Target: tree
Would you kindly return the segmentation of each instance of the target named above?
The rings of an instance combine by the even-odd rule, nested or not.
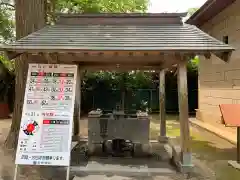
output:
[[[4,42],[13,40],[14,36],[14,23],[12,18],[12,14],[14,9],[14,5],[11,4],[11,0],[9,3],[9,0],[5,2],[4,0],[0,0],[0,43],[4,43]],[[11,69],[8,70],[12,70],[11,67],[12,68],[9,62],[4,58],[3,54],[0,54],[0,60],[2,65],[6,65],[6,68],[10,68]]]
[[[188,15],[189,17],[193,15],[199,8],[189,8],[188,11]]]
[[[149,1],[147,0],[73,0],[69,1],[65,0],[57,0],[56,3],[56,11],[59,12],[76,13],[88,13],[109,12],[115,12],[113,13],[123,12],[127,13],[128,12],[143,12],[147,10],[148,5]]]
[[[199,58],[200,57],[196,56],[194,58],[189,61],[187,66],[189,71],[196,71],[197,73],[198,69],[199,62]]]
[[[15,5],[9,5],[8,3],[4,3],[4,6],[15,8],[16,28],[16,39],[19,39],[43,27],[48,20],[50,23],[55,20],[55,13],[62,12],[73,13],[77,12],[84,13],[113,12],[145,12],[147,9],[149,0],[28,0],[15,0]],[[10,131],[5,143],[6,148],[15,148],[17,144],[18,134],[19,130],[23,104],[25,88],[26,75],[28,67],[27,65],[30,60],[26,55],[22,55],[20,58],[16,59],[15,63],[16,83],[15,90],[17,95],[15,101],[12,123]]]
[[[108,72],[110,71],[105,72],[99,71],[101,72],[87,73],[86,74],[85,78],[84,76],[83,85],[83,90],[88,90],[100,92],[104,92],[116,90],[120,90],[121,94],[121,101],[117,102],[117,104],[121,103],[121,108],[125,110],[126,101],[129,102],[129,98],[135,96],[135,90],[140,89],[148,89],[155,88],[156,86],[154,82],[154,78],[153,77],[154,73],[150,72],[137,71],[123,72]],[[83,93],[87,93],[82,95],[86,97],[87,97],[88,91],[83,91]]]
[[[13,29],[14,27],[14,23],[12,18],[12,14],[14,9],[14,7],[11,3],[11,0],[9,4],[9,0],[8,1],[0,0],[0,43],[3,43],[7,41],[11,41],[14,37],[14,33]],[[0,60],[2,65],[6,66],[7,69],[11,71],[12,71],[12,69],[11,62],[8,62],[6,58],[4,58],[3,54],[0,54]]]
[[[46,8],[47,10],[47,17],[48,23],[50,23],[54,22],[56,17],[55,16],[56,13],[98,13],[103,12],[110,13],[108,12],[116,13],[125,12],[123,13],[134,12],[146,12],[147,9],[149,4],[149,0],[47,0]]]
[[[10,7],[8,6],[13,7],[9,5],[3,4],[4,3],[0,1],[0,36],[1,42],[3,42],[7,40],[10,40],[13,36],[13,29],[14,25],[13,21],[11,17],[12,13],[12,9],[10,8],[8,8]]]
[[[16,40],[26,36],[31,33],[45,26],[45,15],[46,17],[45,8],[45,0],[33,0],[29,1],[23,0],[16,0],[15,3],[16,33]],[[15,100],[14,109],[11,128],[5,143],[6,148],[16,148],[22,112],[22,108],[24,99],[25,85],[29,59],[27,55],[23,55],[15,60],[15,72],[16,76],[15,83],[16,81],[15,88],[15,95],[16,93]]]

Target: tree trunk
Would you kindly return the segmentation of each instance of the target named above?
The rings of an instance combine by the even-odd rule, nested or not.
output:
[[[28,35],[33,32],[38,30],[45,26],[46,20],[45,4],[45,0],[15,0],[15,4],[16,10],[15,14],[16,22],[16,36],[17,40]],[[16,77],[15,84],[15,101],[13,115],[11,128],[5,143],[6,148],[12,149],[17,147],[17,143],[20,124],[22,114],[22,110],[24,98],[26,79],[28,68],[28,63],[31,61],[28,56],[25,54],[15,60],[15,66]]]

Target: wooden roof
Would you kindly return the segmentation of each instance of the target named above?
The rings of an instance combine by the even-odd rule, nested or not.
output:
[[[186,22],[186,23],[190,24],[195,25],[198,27],[199,27],[209,20],[216,16],[219,13],[227,7],[229,6],[237,0],[207,0],[204,5],[197,10]]]
[[[27,36],[13,43],[3,45],[1,49],[5,51],[10,59],[14,58],[23,53],[33,54],[44,53],[78,54],[77,57],[84,56],[81,61],[89,62],[91,58],[86,58],[86,54],[91,56],[94,54],[96,60],[96,53],[102,60],[97,62],[108,61],[114,61],[117,63],[122,57],[112,57],[113,54],[124,54],[128,56],[139,56],[139,52],[142,52],[141,58],[136,59],[135,62],[142,61],[146,63],[151,62],[157,62],[160,58],[167,60],[162,56],[169,58],[175,53],[180,53],[189,55],[214,53],[217,54],[225,53],[225,55],[230,53],[235,49],[223,43],[203,32],[193,25],[183,24],[182,19],[186,14],[181,13],[143,14],[136,14],[88,14],[60,15],[56,24],[51,26],[47,26],[42,29]],[[105,54],[112,54],[109,58],[105,58]],[[150,56],[146,59],[146,54]],[[103,61],[103,55],[105,59]]]
[[[195,27],[195,26],[186,24],[182,25],[173,24],[169,25],[115,25],[71,25],[57,24],[53,26],[48,26],[28,36],[8,45],[4,45],[3,48],[9,50],[13,50],[17,52],[29,51],[40,52],[44,51],[57,52],[74,52],[84,50],[92,50],[103,51],[112,50],[117,51],[126,50],[133,51],[137,50],[156,51],[210,51],[231,51],[233,48],[222,42],[217,40]]]

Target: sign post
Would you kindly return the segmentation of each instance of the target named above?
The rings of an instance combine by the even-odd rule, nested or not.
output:
[[[240,127],[237,127],[237,163],[240,164]]]
[[[70,167],[70,159],[72,135],[73,118],[75,94],[77,71],[77,65],[53,64],[29,64],[29,67],[26,85],[23,109],[16,156],[15,165],[16,163],[14,178],[16,180],[17,176],[18,165],[32,165],[55,166],[64,166],[68,167],[66,177],[67,180],[69,179]]]

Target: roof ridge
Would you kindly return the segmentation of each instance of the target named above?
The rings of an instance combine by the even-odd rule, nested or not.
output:
[[[140,17],[138,18],[143,17],[183,17],[187,16],[187,12],[182,12],[184,13],[76,13],[72,14],[62,13],[57,14],[58,17],[61,18],[68,18],[77,17],[79,18],[84,17],[94,18],[99,17],[112,18],[116,17],[114,18],[137,17],[135,18]]]

